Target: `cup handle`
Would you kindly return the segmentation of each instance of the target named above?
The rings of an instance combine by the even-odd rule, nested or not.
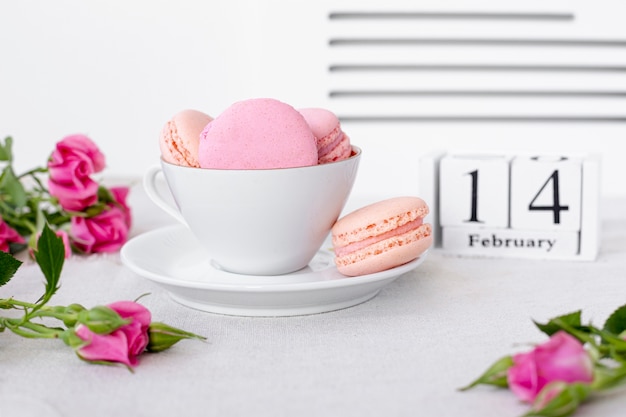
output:
[[[158,206],[168,214],[180,222],[186,225],[187,224],[183,217],[176,207],[167,202],[161,195],[158,190],[156,184],[156,176],[163,171],[160,166],[154,166],[147,171],[144,176],[143,183],[144,189],[149,198]]]

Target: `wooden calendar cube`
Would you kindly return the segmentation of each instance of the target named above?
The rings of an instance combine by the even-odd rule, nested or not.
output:
[[[433,225],[435,247],[457,255],[565,260],[594,260],[598,254],[600,243],[599,225],[600,173],[600,162],[597,156],[586,154],[552,156],[529,154],[506,156],[493,154],[480,157],[468,154],[438,152],[420,157],[420,196],[429,204],[431,211],[425,220]]]
[[[581,224],[582,170],[582,158],[563,156],[518,156],[512,160],[511,169],[511,225],[512,229],[533,230],[556,230],[579,231]]]
[[[510,157],[503,155],[450,154],[443,157],[440,163],[440,183],[439,187],[440,199],[440,220],[442,226],[460,226],[507,227],[509,222],[509,181]]]

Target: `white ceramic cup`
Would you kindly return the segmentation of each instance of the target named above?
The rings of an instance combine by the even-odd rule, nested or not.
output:
[[[161,160],[161,166],[150,169],[144,176],[144,187],[149,197],[162,209],[187,226],[206,249],[213,265],[233,273],[256,275],[277,275],[289,273],[303,268],[313,259],[344,207],[355,180],[362,151],[353,145],[353,155],[346,160],[306,167],[254,170],[224,170],[193,168],[174,165]],[[161,171],[164,175],[176,207],[163,198],[157,187],[157,176]]]

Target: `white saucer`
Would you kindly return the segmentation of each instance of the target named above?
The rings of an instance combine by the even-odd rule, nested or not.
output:
[[[148,232],[129,240],[121,250],[121,261],[134,272],[164,287],[174,300],[186,306],[209,312],[232,315],[249,316],[288,316],[320,313],[350,307],[368,300],[375,296],[383,287],[392,282],[401,275],[414,269],[424,261],[425,254],[413,261],[395,268],[377,273],[355,277],[347,277],[339,273],[334,265],[331,249],[321,249],[308,266],[294,273],[276,276],[259,276],[234,274],[217,268],[211,264],[210,255],[203,249],[185,226],[175,225]]]

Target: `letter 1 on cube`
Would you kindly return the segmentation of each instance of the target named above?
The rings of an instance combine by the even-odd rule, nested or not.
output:
[[[441,226],[509,227],[509,191],[510,157],[502,154],[485,155],[457,153],[444,156],[440,163],[440,198],[439,203]]]
[[[577,157],[559,156],[539,156],[518,156],[511,162],[511,225],[512,229],[577,231],[581,229],[582,159]]]

